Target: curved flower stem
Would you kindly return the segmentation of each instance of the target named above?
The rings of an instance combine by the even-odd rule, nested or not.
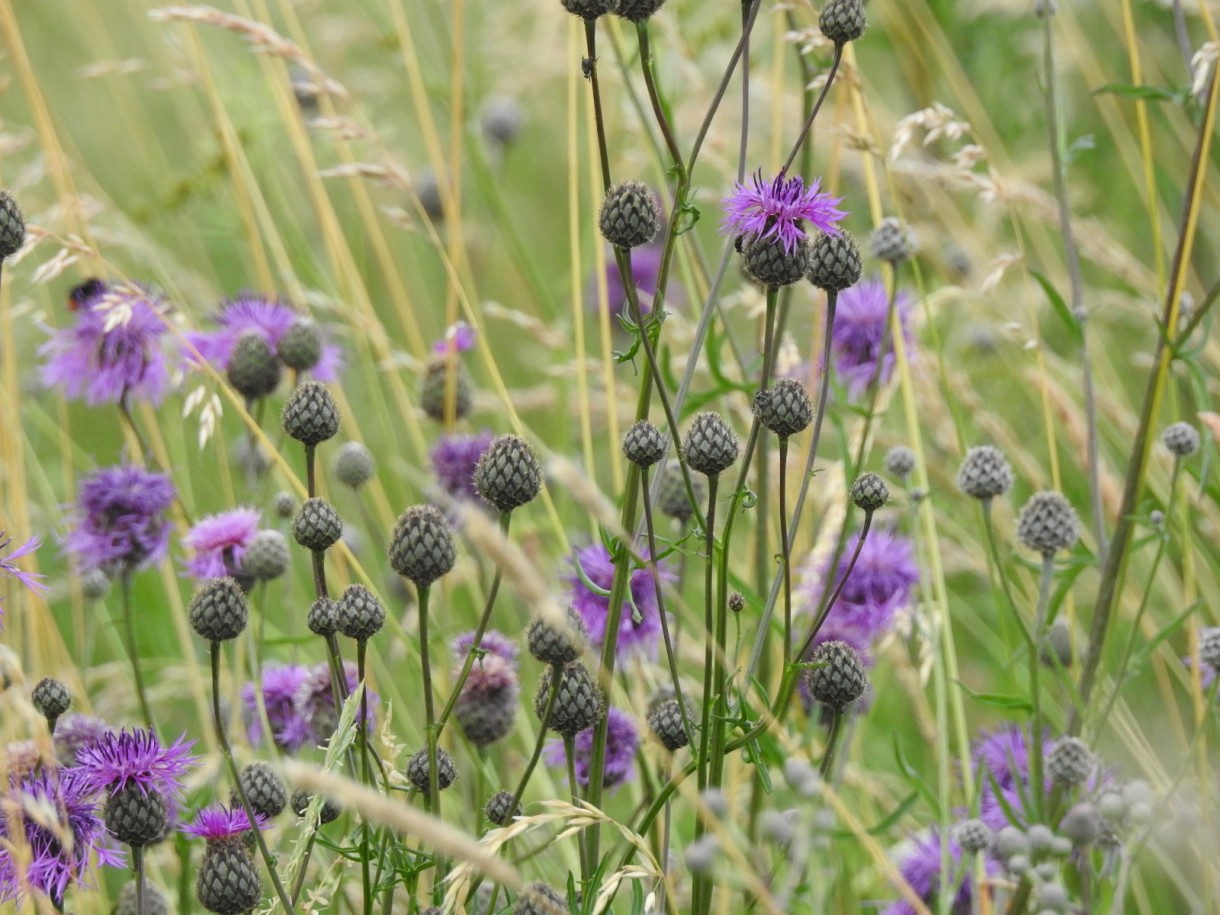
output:
[[[842,729],[842,721],[845,716],[843,709],[835,708],[833,712],[833,716],[827,742],[826,750],[819,768],[819,772],[823,779],[829,779],[832,771],[835,751]]]
[[[435,727],[438,740],[455,707],[465,683],[469,676],[475,663],[484,637],[489,626],[492,612],[497,598],[502,576],[501,568],[497,566],[493,575],[479,622],[475,631],[471,647],[455,682],[446,704],[436,722]],[[500,512],[500,531],[507,537],[512,512]]]
[[[783,660],[785,669],[791,662],[792,632],[791,560],[789,535],[786,520],[787,498],[787,475],[786,470],[789,436],[781,436],[778,441],[779,447],[779,464],[778,497],[780,517],[781,556],[783,580],[784,619]]]
[[[515,811],[541,756],[543,749],[552,712],[557,699],[562,681],[563,671],[561,667],[551,666],[551,681],[547,704],[541,718],[539,735],[535,745],[534,751],[519,781],[509,808],[510,812]]]
[[[319,828],[316,823],[311,829],[300,867],[291,892],[291,900],[294,905],[298,900],[303,888],[306,877],[307,870],[318,833]]]
[[[256,825],[257,819],[244,787],[226,735],[220,704],[219,676],[221,643],[212,640],[210,646],[213,718],[217,734],[217,740],[228,767],[243,809],[246,813],[260,853],[264,860],[281,903],[286,913],[295,913],[295,908],[284,887],[277,869],[276,862],[267,845],[261,830]]]
[[[648,485],[648,468],[641,467],[641,491],[649,551],[649,566],[653,583],[669,671],[689,745],[693,745],[694,739],[693,726],[683,694],[679,676],[676,646],[671,636],[664,602],[662,585],[659,568],[656,560],[657,550],[651,500]]]
[[[798,659],[802,659],[810,649],[818,632],[832,610],[855,566],[871,527],[874,511],[866,511],[863,525],[861,529],[860,536],[847,567],[829,599],[816,618],[799,652],[794,656]]]
[[[125,568],[120,577],[120,583],[122,610],[124,618],[125,645],[132,668],[138,702],[141,710],[141,715],[147,729],[151,731],[155,730],[152,715],[148,701],[143,677],[137,651],[135,624],[132,603],[132,572]]]
[[[826,97],[836,74],[841,61],[843,50],[843,43],[835,44],[831,66],[825,83],[799,134],[797,139],[789,155],[780,171],[780,175],[786,173],[793,163],[804,143]]]
[[[1043,554],[1040,578],[1040,584],[1029,653],[1029,675],[1032,711],[1032,750],[1030,754],[1030,770],[1035,812],[1039,817],[1045,812],[1046,803],[1043,776],[1043,720],[1040,689],[1040,671],[1041,663],[1039,647],[1042,643],[1054,569],[1054,553]]]
[[[672,128],[665,113],[655,81],[655,62],[652,55],[648,24],[647,20],[637,23],[637,32],[640,55],[641,70],[651,105],[672,161],[678,183],[683,183],[686,177],[686,170]]]

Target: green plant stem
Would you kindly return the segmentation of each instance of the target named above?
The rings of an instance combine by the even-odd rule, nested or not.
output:
[[[316,490],[316,445],[305,445],[304,448],[306,464],[307,492],[309,498],[315,498],[317,493]]]
[[[435,727],[435,715],[428,631],[428,607],[431,585],[421,584],[417,586],[418,596],[419,634],[422,678],[423,682],[425,723],[429,769],[429,790],[425,799],[425,807],[439,819],[440,814],[439,783],[439,773],[437,763],[437,733]]]
[[[1217,81],[1220,77],[1220,71],[1213,71],[1208,87],[1201,123],[1191,163],[1179,226],[1179,236],[1173,259],[1162,312],[1163,336],[1159,334],[1125,478],[1123,493],[1113,537],[1103,565],[1086,657],[1083,663],[1079,689],[1080,705],[1072,709],[1066,733],[1079,736],[1095,684],[1103,648],[1121,586],[1129,544],[1133,533],[1135,510],[1144,482],[1152,429],[1165,385],[1172,354],[1168,350],[1166,339],[1176,334],[1180,295],[1188,265],[1189,248],[1193,240],[1208,151],[1215,122]]]
[[[842,731],[842,721],[845,716],[842,709],[836,708],[833,712],[833,716],[825,752],[819,768],[819,772],[823,779],[830,780],[836,747]]]
[[[490,584],[480,619],[474,634],[472,644],[450,694],[446,704],[436,722],[436,729],[438,740],[445,726],[454,709],[478,656],[482,641],[489,626],[492,613],[497,598],[502,576],[501,568],[497,566]],[[501,532],[507,537],[512,512],[501,512],[499,521]]]
[[[1039,648],[1042,643],[1054,569],[1054,554],[1044,554],[1041,568],[1039,592],[1029,653],[1029,673],[1032,713],[1032,750],[1030,754],[1031,792],[1034,798],[1036,815],[1043,816],[1046,810],[1046,800],[1044,796],[1043,766],[1044,720],[1041,703],[1040,676],[1041,661]]]
[[[316,824],[311,829],[301,864],[292,888],[291,901],[295,905],[298,900],[303,888],[309,863],[318,833],[318,828]]]
[[[843,44],[837,43],[834,47],[832,62],[826,80],[814,105],[810,111],[794,145],[779,174],[785,174],[792,165],[796,157],[801,150],[832,84],[841,61],[843,50]]]
[[[573,807],[577,807],[579,800],[579,788],[575,766],[575,754],[574,735],[566,732],[562,737],[571,796]],[[587,887],[592,876],[592,869],[587,857],[587,851],[583,833],[577,833],[576,837],[580,859],[581,873],[581,885]],[[597,780],[591,769],[590,774],[590,782]]]
[[[366,661],[367,639],[359,639],[357,643],[357,654],[358,676],[361,686],[360,708],[358,726],[361,755],[361,777],[365,785],[372,785],[369,757],[367,716],[368,708],[368,691],[366,679]],[[362,823],[361,842],[361,865],[364,915],[372,915],[374,900],[371,876],[371,857],[369,853],[370,833],[370,824],[366,821]]]
[[[677,183],[681,184],[685,182],[686,170],[671,126],[666,115],[655,80],[655,61],[652,55],[648,23],[644,21],[636,24],[642,74],[652,108],[671,158],[671,163],[676,172]]]
[[[787,476],[786,469],[788,449],[788,436],[780,436],[779,441],[779,464],[778,497],[780,522],[781,556],[783,579],[784,620],[783,641],[783,661],[785,669],[791,662],[792,632],[791,556],[789,536],[786,522],[787,514]]]
[[[147,696],[144,681],[137,651],[136,633],[132,600],[132,572],[125,568],[120,575],[120,584],[122,608],[124,620],[125,645],[132,668],[138,702],[145,727],[151,731],[155,731],[153,718]]]
[[[256,816],[241,780],[239,771],[226,736],[220,704],[219,676],[221,643],[212,641],[210,646],[213,718],[217,734],[217,740],[233,780],[236,792],[251,824],[257,823]],[[295,913],[295,908],[283,885],[274,859],[267,845],[261,829],[251,828],[257,845],[266,865],[276,892],[286,913]]]
[[[714,530],[716,502],[719,476],[708,476],[707,525],[705,531],[705,554],[704,605],[705,611],[703,696],[698,763],[698,785],[701,792],[709,786],[713,709],[714,703],[719,712],[720,701],[717,695],[713,704],[714,676],[719,664],[716,657],[716,630],[714,590],[715,542]],[[705,897],[711,897],[706,870],[700,870],[694,877],[692,891],[692,912],[706,911]],[[696,818],[695,836],[696,842],[706,830],[702,817]]]
[[[812,646],[818,632],[828,617],[852,572],[861,553],[865,541],[870,531],[874,512],[866,511],[859,538],[848,565],[830,597],[814,621],[806,638],[803,642],[800,651],[794,656],[798,661],[804,658]]]
[[[552,712],[557,699],[562,681],[563,671],[560,667],[552,666],[550,670],[551,678],[550,689],[546,706],[540,720],[540,729],[533,753],[517,785],[509,808],[510,812],[515,811],[522,798],[531,777],[540,759],[543,749]]]
[[[144,852],[143,846],[131,846],[132,859],[137,891],[137,902],[136,911],[142,915],[145,911],[145,895]]]

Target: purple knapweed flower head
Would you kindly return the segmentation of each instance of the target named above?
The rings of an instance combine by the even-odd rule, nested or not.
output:
[[[1017,725],[1007,725],[987,733],[974,742],[972,757],[979,780],[989,783],[993,780],[1002,788],[1029,781],[1032,741],[1028,730]],[[1044,740],[1044,746],[1049,740],[1049,734]]]
[[[251,822],[245,810],[240,807],[229,808],[223,805],[213,805],[199,810],[194,822],[181,826],[181,831],[191,837],[202,838],[209,842],[228,840],[242,835],[251,830]],[[267,816],[256,812],[254,825],[260,830],[265,829],[268,824]]]
[[[951,873],[945,876],[941,872],[942,836],[937,832],[933,831],[920,838],[916,838],[900,857],[898,869],[904,879],[925,904],[934,908],[941,886],[947,885],[956,888],[949,911],[954,915],[970,915],[972,909],[973,887],[969,863],[963,861],[962,850],[956,839],[950,838],[948,842]],[[916,910],[908,901],[901,900],[884,909],[883,915],[914,915]],[[989,859],[986,866],[989,874],[996,873],[998,865]]]
[[[0,806],[0,902],[23,902],[23,891],[30,889],[45,893],[61,912],[65,893],[71,884],[81,884],[94,856],[100,866],[122,867],[126,863],[123,854],[106,843],[106,832],[91,789],[81,770],[47,767],[11,783]]]
[[[855,646],[874,642],[886,632],[897,612],[910,604],[919,576],[911,540],[891,528],[882,527],[871,529],[822,630],[839,632],[839,638]],[[827,566],[829,560],[815,561],[815,569],[809,569],[809,583],[802,586],[805,605],[811,613],[819,610],[826,590],[837,586],[851,564],[851,559],[861,538],[857,533],[846,540],[832,577]]]
[[[180,359],[180,347],[166,345],[162,338],[167,332],[165,303],[154,293],[133,286],[110,287],[98,280],[91,280],[73,290],[71,297],[76,319],[72,326],[58,331],[38,351],[46,360],[41,369],[42,382],[49,387],[62,387],[65,398],[85,400],[89,405],[118,402],[126,398],[159,403],[170,387],[172,373]]]
[[[664,245],[657,243],[650,243],[630,250],[631,272],[642,314],[648,315],[651,311],[659,280]],[[625,313],[628,305],[626,286],[623,276],[612,253],[612,249],[608,247],[604,273],[607,290],[606,302],[611,316]],[[685,296],[671,278],[668,283],[665,299],[666,303],[680,303]],[[586,294],[586,301],[594,308],[598,302],[597,276],[592,275]]]
[[[603,788],[613,788],[635,778],[635,756],[639,746],[639,733],[634,721],[625,711],[611,707],[607,713],[607,731],[603,777]],[[595,728],[591,727],[576,733],[574,740],[575,768],[577,781],[581,788],[588,788],[590,783],[594,735]],[[548,743],[544,751],[544,758],[548,765],[557,767],[567,765],[563,742],[556,740]]]
[[[896,361],[892,335],[887,333],[888,297],[884,284],[878,279],[861,281],[840,293],[831,334],[831,344],[835,371],[853,399],[859,397],[876,378],[878,384],[885,385],[891,378]],[[897,292],[895,308],[902,330],[908,359],[913,355],[913,337],[911,327],[911,302],[906,292]]]
[[[274,299],[250,293],[244,293],[223,302],[216,320],[219,327],[216,331],[188,333],[187,339],[203,359],[222,370],[226,369],[239,339],[247,332],[257,332],[274,352],[283,336],[302,315],[295,308]],[[309,372],[316,381],[329,382],[337,380],[342,364],[341,350],[335,344],[324,341],[319,361]]]
[[[112,794],[133,785],[144,791],[156,790],[167,798],[179,798],[182,791],[181,779],[198,758],[189,753],[195,742],[182,735],[170,747],[163,747],[153,732],[140,728],[107,733],[93,745],[77,751],[78,768],[82,773],[87,785],[94,791]]]
[[[788,177],[782,172],[769,182],[764,180],[760,169],[746,184],[738,183],[721,204],[726,214],[720,229],[726,234],[770,239],[783,245],[785,252],[790,254],[805,235],[805,224],[809,223],[822,232],[831,235],[839,235],[837,223],[848,214],[835,207],[843,198],[833,198],[821,191],[820,179],[815,179],[808,187],[799,176]]]
[[[569,578],[570,588],[567,600],[584,622],[590,643],[599,649],[604,643],[609,609],[609,592],[613,583],[615,570],[610,551],[599,541],[577,552],[572,561],[574,572]],[[632,570],[630,577],[630,596],[623,604],[616,653],[621,658],[641,654],[652,658],[656,654],[661,632],[661,624],[656,594],[651,574],[646,567]],[[661,562],[659,568],[663,580],[671,580],[673,575]]]
[[[120,466],[97,470],[83,480],[78,495],[77,525],[64,540],[65,549],[75,557],[82,572],[100,568],[112,577],[153,564],[165,554],[170,534],[170,526],[165,514],[175,496],[175,487],[167,476],[132,466]]]
[[[489,629],[485,631],[480,644],[480,650],[488,655],[498,656],[511,664],[515,671],[519,649],[516,643],[508,636],[498,631]],[[451,649],[456,658],[463,660],[473,647],[475,635],[474,630],[458,634],[451,642]]]
[[[295,699],[296,713],[309,724],[311,740],[317,744],[324,743],[334,732],[339,722],[339,710],[336,706],[331,684],[329,663],[323,662],[307,670],[305,678],[298,688]],[[346,661],[344,667],[347,694],[354,692],[359,684],[358,668],[354,662]],[[371,729],[375,724],[375,709],[380,700],[376,692],[366,689],[368,699],[365,726]]]
[[[477,501],[477,493],[473,480],[473,474],[479,459],[490,445],[494,437],[490,431],[484,430],[473,435],[451,434],[440,436],[430,452],[431,461],[442,490],[453,498]]]
[[[40,579],[46,577],[40,573],[26,572],[19,568],[13,561],[33,552],[42,544],[38,537],[31,537],[28,541],[5,556],[0,556],[0,579],[12,578],[36,594],[44,594],[50,589]],[[0,529],[0,551],[7,549],[12,540]],[[0,623],[3,619],[3,606],[0,602]],[[0,592],[0,601],[4,597]]]
[[[464,321],[459,321],[447,328],[444,336],[433,343],[433,353],[440,355],[452,355],[469,351],[475,346],[476,338],[476,330]]]
[[[193,579],[202,580],[230,576],[240,569],[241,561],[249,544],[259,529],[261,513],[255,509],[240,507],[228,511],[207,516],[196,523],[182,539],[183,545],[192,551],[193,555],[186,563],[188,573]]]
[[[309,674],[308,668],[297,665],[264,667],[261,680],[261,694],[275,745],[292,754],[313,739],[311,724],[298,712],[297,695]],[[243,719],[246,723],[248,738],[252,746],[261,746],[263,738],[263,723],[258,707],[255,683],[248,682],[242,687]]]
[[[113,729],[101,718],[79,713],[69,713],[58,720],[53,740],[56,755],[61,765],[70,767],[79,765],[78,755],[81,750],[95,745]]]

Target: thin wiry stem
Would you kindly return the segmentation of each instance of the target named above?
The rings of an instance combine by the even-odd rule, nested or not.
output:
[[[858,541],[846,569],[840,578],[835,589],[815,620],[800,650],[795,656],[798,660],[804,658],[811,647],[818,632],[832,610],[854,568],[863,548],[866,539],[871,527],[874,512],[867,510]]]
[[[835,44],[831,66],[827,78],[815,103],[810,111],[794,145],[780,172],[782,174],[786,173],[793,163],[801,150],[832,84],[841,61],[844,44]]]
[[[841,724],[845,714],[842,709],[836,707],[833,711],[833,716],[825,752],[819,768],[819,772],[823,779],[829,779],[832,770],[835,752],[842,730]]]
[[[121,603],[124,621],[125,645],[132,668],[138,703],[141,710],[141,715],[147,729],[153,731],[154,725],[137,650],[136,631],[132,601],[132,574],[130,570],[124,569],[120,576]]]
[[[357,655],[358,677],[362,687],[361,692],[358,731],[361,753],[361,773],[363,783],[370,786],[372,782],[369,757],[367,716],[368,710],[368,686],[366,680],[366,659],[367,639],[360,639],[357,643]],[[374,900],[371,876],[371,858],[369,851],[371,832],[370,824],[366,821],[362,823],[361,842],[361,863],[364,915],[372,915]]]

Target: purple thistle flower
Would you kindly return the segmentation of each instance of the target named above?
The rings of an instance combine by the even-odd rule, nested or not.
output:
[[[631,270],[642,314],[646,315],[650,313],[658,284],[662,259],[663,245],[656,243],[651,243],[630,250]],[[608,246],[605,269],[605,278],[607,289],[607,306],[612,316],[627,312],[626,284],[611,250]],[[598,291],[594,274],[587,291],[586,300],[595,306],[598,301]],[[667,289],[666,302],[677,302],[683,297],[671,281]]]
[[[329,663],[323,662],[307,670],[305,678],[298,688],[295,698],[296,713],[308,724],[312,741],[317,744],[325,742],[334,732],[338,724],[340,710],[336,707],[331,684]],[[347,695],[353,693],[359,684],[358,669],[354,662],[346,661],[344,667]],[[379,695],[367,688],[367,709],[366,728],[371,729],[375,724],[375,709],[379,702]]]
[[[843,198],[833,198],[821,192],[820,179],[815,179],[807,188],[800,176],[788,177],[782,172],[769,182],[764,181],[760,169],[748,184],[737,183],[721,204],[726,214],[720,229],[725,234],[753,236],[763,239],[772,239],[782,244],[786,253],[790,254],[805,235],[804,225],[807,221],[825,234],[839,235],[837,223],[848,214],[835,207]]]
[[[479,459],[492,442],[493,436],[490,431],[484,430],[474,435],[441,435],[430,453],[433,468],[442,489],[451,496],[458,499],[477,500],[477,493],[473,480],[474,469]]]
[[[69,713],[59,719],[54,735],[54,746],[57,757],[61,765],[72,767],[79,765],[78,755],[83,749],[95,746],[104,736],[113,730],[104,720],[93,716],[77,713]]]
[[[609,788],[619,786],[635,777],[635,756],[639,746],[639,735],[634,720],[624,711],[613,707],[608,710],[605,761],[603,771],[603,787]],[[591,727],[576,733],[574,740],[575,768],[577,781],[581,788],[589,788],[595,727]],[[548,743],[544,750],[546,764],[556,767],[566,766],[566,760],[563,742],[558,739]]]
[[[199,580],[225,577],[240,569],[241,560],[250,542],[258,531],[262,513],[255,509],[239,507],[228,511],[208,516],[196,523],[182,539],[183,545],[194,552],[187,564],[187,572],[191,577]]]
[[[124,854],[106,844],[106,833],[91,789],[80,770],[45,768],[11,784],[3,801],[0,816],[0,902],[22,902],[23,890],[32,889],[45,893],[60,910],[69,884],[80,883],[95,853],[97,864],[119,868],[125,865]]]
[[[113,403],[132,397],[159,403],[170,386],[171,371],[180,359],[177,347],[167,350],[161,339],[167,332],[164,302],[151,291],[129,287],[114,289],[97,280],[90,280],[73,290],[71,298],[75,305],[76,321],[72,326],[57,331],[38,351],[46,360],[41,369],[42,382],[48,387],[62,387],[66,398],[84,400],[90,405]]]
[[[897,611],[909,605],[919,574],[911,541],[893,529],[883,527],[872,529],[865,540],[859,556],[821,632],[837,632],[837,636],[855,647],[875,642],[889,627]],[[802,587],[805,607],[812,613],[818,610],[827,589],[833,590],[846,572],[861,536],[857,533],[846,541],[832,579],[825,563],[815,572],[807,566],[808,580]]]
[[[182,791],[181,779],[198,758],[189,752],[196,741],[186,739],[185,734],[169,747],[163,747],[156,736],[148,730],[138,728],[107,733],[92,746],[79,749],[77,753],[78,767],[87,786],[94,792],[115,793],[134,784],[144,791],[157,790],[167,798],[178,798]]]
[[[903,878],[927,905],[935,908],[936,897],[942,884],[941,863],[942,838],[938,832],[933,831],[915,840],[901,857],[898,866]],[[955,915],[971,915],[973,888],[969,865],[962,860],[962,849],[955,839],[949,838],[949,847],[951,867],[948,884],[957,888],[952,900],[950,911]],[[904,899],[885,908],[883,915],[914,915],[915,909]],[[987,860],[987,873],[995,873],[999,868],[993,861]]]
[[[251,822],[245,810],[239,807],[229,808],[222,805],[214,805],[199,810],[194,822],[181,827],[182,832],[194,838],[203,838],[209,842],[231,839],[251,830]],[[267,816],[256,812],[254,824],[260,831],[268,826]]]
[[[604,642],[609,609],[609,591],[613,583],[615,569],[609,550],[599,542],[580,550],[572,560],[575,571],[570,577],[569,603],[583,619],[591,645],[600,648]],[[616,652],[619,658],[629,657],[638,653],[650,657],[656,656],[661,630],[657,599],[651,574],[646,567],[632,570],[630,577],[630,598],[623,603]],[[673,580],[673,573],[661,562],[659,570],[663,581]],[[638,610],[640,618],[637,623],[633,615]]]
[[[280,340],[302,314],[290,306],[269,298],[250,293],[243,293],[222,303],[220,312],[216,319],[219,326],[217,331],[188,333],[187,339],[203,359],[222,369],[226,369],[238,341],[244,333],[253,331],[261,335],[274,352]],[[315,380],[329,382],[337,380],[342,364],[341,350],[332,343],[324,342],[320,361],[309,371]]]
[[[514,670],[519,649],[516,643],[509,637],[502,633],[495,630],[488,630],[484,632],[480,647],[481,651],[497,656],[511,663]],[[451,648],[454,655],[464,661],[465,657],[471,650],[474,644],[475,630],[458,634],[451,642]]]
[[[286,752],[295,753],[314,737],[309,721],[298,712],[296,696],[310,673],[304,666],[264,667],[261,680],[261,692],[274,743]],[[263,725],[258,709],[255,684],[248,682],[242,687],[243,717],[247,725],[247,734],[252,746],[261,746],[263,738]]]
[[[78,497],[78,525],[65,539],[65,549],[75,556],[82,571],[100,568],[111,575],[129,572],[155,563],[166,553],[171,529],[165,515],[175,496],[175,487],[167,476],[132,466],[99,469],[83,480]]]
[[[835,370],[852,399],[859,398],[876,376],[878,384],[885,385],[891,378],[896,361],[892,337],[887,333],[888,295],[882,281],[874,279],[863,281],[840,293],[831,336]],[[912,353],[911,308],[909,296],[903,291],[896,295],[895,305],[908,355]]]
[[[450,355],[469,351],[474,347],[476,339],[476,330],[464,321],[459,321],[447,328],[444,337],[434,342],[433,347],[433,352],[439,355]]]
[[[0,556],[0,578],[8,577],[14,579],[36,594],[44,594],[50,589],[39,580],[45,577],[42,573],[24,572],[13,561],[33,552],[42,544],[38,537],[31,537],[24,544],[17,548],[6,557]],[[0,550],[6,549],[12,541],[3,530],[0,530]],[[0,603],[0,624],[3,619],[3,607]]]
[[[1032,742],[1028,730],[1016,725],[1009,725],[997,729],[979,738],[974,744],[972,756],[981,783],[988,784],[993,780],[1002,788],[1008,788],[1020,783],[1028,783]],[[1043,740],[1044,748],[1050,739],[1048,734]]]

